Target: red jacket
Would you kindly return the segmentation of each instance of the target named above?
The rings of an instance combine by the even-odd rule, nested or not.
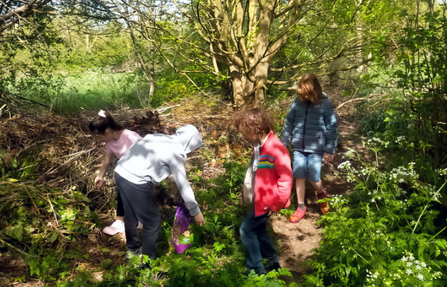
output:
[[[260,150],[260,156],[255,177],[254,190],[254,203],[255,217],[264,214],[270,210],[277,212],[284,208],[287,208],[290,204],[290,198],[293,179],[290,156],[287,149],[274,134],[273,132],[270,132],[266,141]]]

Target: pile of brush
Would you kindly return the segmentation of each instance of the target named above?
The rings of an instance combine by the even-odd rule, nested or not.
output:
[[[98,141],[89,133],[88,124],[96,116],[96,112],[84,112],[77,118],[54,115],[23,115],[0,121],[0,163],[2,171],[2,180],[0,187],[0,246],[8,246],[23,254],[37,246],[50,246],[62,250],[66,242],[100,230],[101,220],[113,217],[116,194],[112,174],[115,162],[110,166],[101,190],[93,189],[93,181],[105,154],[105,144]],[[134,110],[126,109],[112,112],[112,116],[126,128],[137,132],[142,136],[151,133],[173,134],[183,124],[194,124],[203,136],[204,147],[191,155],[187,165],[187,173],[193,167],[200,166],[200,176],[206,180],[226,172],[222,167],[223,161],[242,155],[248,146],[235,134],[230,125],[232,111],[231,107],[222,104],[208,103],[200,99],[184,99],[180,104],[168,106],[159,112],[154,110]],[[177,194],[175,184],[167,184],[168,193]]]

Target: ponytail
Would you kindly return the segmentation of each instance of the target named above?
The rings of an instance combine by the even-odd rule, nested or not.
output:
[[[113,131],[119,131],[123,130],[123,128],[119,123],[114,120],[110,113],[109,113],[102,110],[98,113],[98,116],[90,122],[89,127],[90,132],[97,134],[101,134],[101,135],[105,133],[106,129],[109,129]]]

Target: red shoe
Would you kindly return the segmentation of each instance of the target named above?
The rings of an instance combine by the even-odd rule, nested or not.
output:
[[[289,218],[290,222],[295,223],[299,222],[301,219],[305,218],[306,208],[305,206],[304,209],[304,210],[299,207],[298,207],[294,214]]]
[[[324,214],[329,211],[329,206],[327,202],[321,202],[319,203],[321,212]],[[317,194],[317,198],[320,200],[326,198],[327,198],[327,193],[324,189],[323,192],[321,194]]]

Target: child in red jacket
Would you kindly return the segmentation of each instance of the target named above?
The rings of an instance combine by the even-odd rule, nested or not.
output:
[[[273,133],[273,123],[264,111],[254,110],[238,113],[234,119],[234,125],[244,138],[254,145],[250,163],[245,178],[243,190],[243,199],[245,204],[254,204],[252,208],[243,221],[240,228],[240,234],[247,258],[247,274],[252,270],[258,274],[265,273],[280,268],[278,254],[266,229],[266,222],[271,214],[289,206],[292,183],[293,179],[289,152]],[[264,266],[262,262],[263,255],[269,262]]]

